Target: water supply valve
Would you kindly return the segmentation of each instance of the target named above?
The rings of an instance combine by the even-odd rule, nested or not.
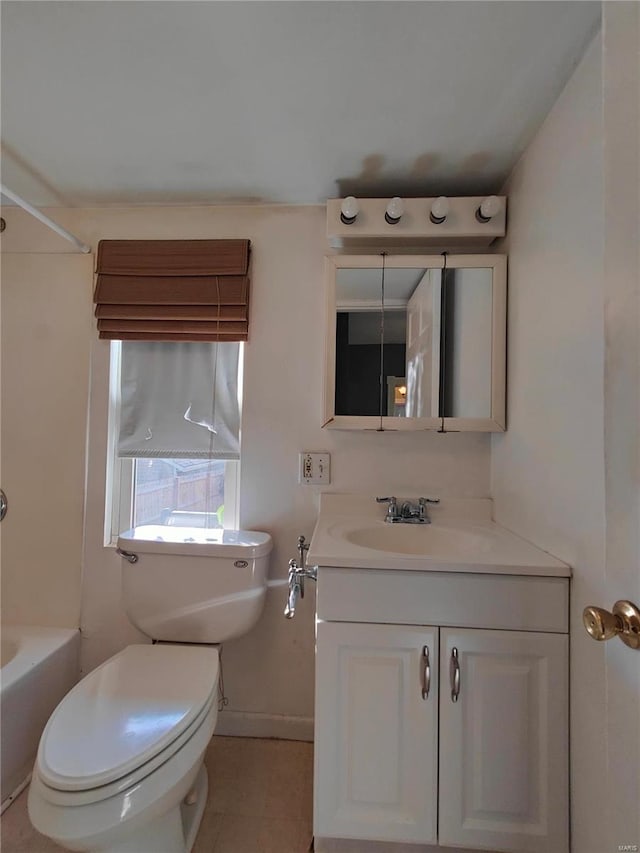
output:
[[[295,615],[295,611],[298,599],[304,598],[304,592],[305,578],[315,581],[317,581],[317,565],[309,568],[306,565],[306,553],[309,549],[309,545],[305,540],[305,536],[298,536],[298,544],[299,562],[295,559],[289,560],[288,593],[287,602],[284,611],[285,618],[292,619]]]

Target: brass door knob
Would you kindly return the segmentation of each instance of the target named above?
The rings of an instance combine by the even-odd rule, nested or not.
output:
[[[583,612],[583,623],[590,636],[596,640],[601,641],[607,640],[617,635],[630,648],[640,649],[640,610],[630,601],[622,600],[615,603],[611,612],[599,607],[589,606]]]
[[[607,640],[617,635],[622,629],[622,625],[621,620],[605,609],[594,606],[588,606],[583,613],[583,620],[585,628],[591,637],[599,641]]]

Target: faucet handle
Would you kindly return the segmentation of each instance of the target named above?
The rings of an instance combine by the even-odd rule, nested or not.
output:
[[[398,513],[397,498],[394,496],[390,496],[388,497],[376,497],[376,502],[381,503],[388,503],[389,505],[387,512],[386,521],[395,521],[398,517]]]
[[[430,523],[430,519],[427,513],[427,504],[440,504],[440,498],[420,497],[418,500],[420,519],[426,523]]]

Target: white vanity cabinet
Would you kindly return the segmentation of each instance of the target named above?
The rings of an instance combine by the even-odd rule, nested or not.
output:
[[[568,844],[568,582],[566,578],[432,572],[318,568],[316,688],[315,816],[316,851],[341,849],[335,838],[414,844],[419,851],[445,847],[537,853],[567,853]]]

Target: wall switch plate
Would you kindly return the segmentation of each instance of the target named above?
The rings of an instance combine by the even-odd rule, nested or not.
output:
[[[326,484],[330,483],[330,454],[323,452],[305,452],[299,453],[299,482],[305,484]]]

